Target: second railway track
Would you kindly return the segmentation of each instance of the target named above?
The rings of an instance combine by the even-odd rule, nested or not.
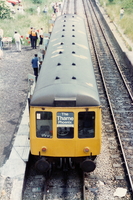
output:
[[[129,77],[126,77],[126,70],[124,71],[123,67],[125,64],[123,59],[119,51],[119,48],[116,48],[115,43],[115,39],[109,41],[109,38],[111,38],[111,35],[107,36],[112,32],[109,32],[105,25],[101,16],[97,8],[96,4],[85,0],[84,5],[86,10],[86,14],[88,21],[89,28],[95,51],[97,60],[102,78],[104,86],[108,100],[111,112],[112,119],[115,127],[116,133],[116,137],[118,140],[118,146],[120,146],[122,155],[122,160],[121,165],[125,164],[125,167],[130,184],[131,191],[133,191],[133,167],[131,157],[132,159],[133,151],[132,145],[133,143],[133,98],[132,94],[133,94],[131,85],[132,81],[127,79],[131,76],[128,74]]]

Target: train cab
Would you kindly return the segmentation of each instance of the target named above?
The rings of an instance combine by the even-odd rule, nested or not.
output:
[[[42,156],[48,159],[51,158],[65,158],[71,158],[72,162],[76,162],[76,158],[83,158],[82,161],[86,158],[91,158],[92,159],[96,157],[100,153],[101,143],[101,107],[94,108],[96,107],[86,108],[77,108],[73,107],[71,108],[35,108],[31,109],[31,123],[35,125],[31,127],[31,133],[32,133],[30,138],[31,142],[31,153],[34,155]]]

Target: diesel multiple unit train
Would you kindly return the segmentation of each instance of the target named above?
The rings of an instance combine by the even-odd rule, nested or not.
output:
[[[49,171],[53,165],[61,168],[79,166],[84,172],[90,172],[94,170],[96,166],[94,160],[100,152],[101,144],[101,109],[97,87],[89,48],[84,20],[80,17],[76,15],[62,15],[56,19],[50,39],[47,50],[39,75],[33,94],[30,100],[30,140],[31,154],[38,157],[37,161],[35,165],[37,170],[41,171],[43,173]]]

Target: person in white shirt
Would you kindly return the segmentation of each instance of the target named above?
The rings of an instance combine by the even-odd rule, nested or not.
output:
[[[120,10],[120,19],[122,19],[124,14],[124,9],[122,7]]]
[[[14,37],[16,45],[17,51],[20,51],[21,53],[21,37],[19,33],[18,34],[16,30],[14,36]]]
[[[40,15],[40,8],[41,7],[37,6],[37,14]]]
[[[43,29],[42,27],[39,31],[39,35],[40,39],[39,45],[42,45],[43,43],[43,38],[44,36]]]
[[[48,10],[48,6],[46,5],[45,4],[43,11],[43,12],[47,14]]]

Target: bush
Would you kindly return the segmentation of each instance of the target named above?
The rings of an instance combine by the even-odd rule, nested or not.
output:
[[[30,8],[27,10],[29,14],[34,14],[35,10],[36,9]]]
[[[42,2],[42,0],[33,0],[33,3],[36,4],[41,4]]]
[[[1,19],[10,18],[10,9],[6,4],[4,1],[0,1],[0,17]]]

